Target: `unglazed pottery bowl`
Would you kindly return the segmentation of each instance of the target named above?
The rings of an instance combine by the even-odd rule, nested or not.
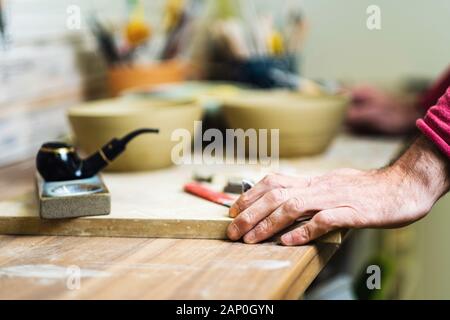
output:
[[[292,157],[322,153],[335,137],[342,124],[349,101],[348,97],[340,95],[320,95],[308,96],[297,93],[284,91],[259,91],[255,90],[224,101],[223,110],[228,127],[235,129],[240,128],[245,129],[279,129],[279,157]]]
[[[193,138],[194,122],[202,118],[202,107],[196,102],[170,103],[165,101],[142,98],[118,98],[87,103],[70,108],[68,112],[69,119],[76,141],[76,145],[85,153],[90,155],[114,137],[119,138],[131,131],[140,128],[159,128],[159,134],[144,134],[131,141],[124,152],[106,168],[111,171],[129,171],[152,170],[167,167],[172,164],[171,153],[173,147],[181,141],[171,141],[171,133],[177,129],[187,129]],[[186,149],[190,150],[190,141],[185,141],[181,143],[189,144]]]

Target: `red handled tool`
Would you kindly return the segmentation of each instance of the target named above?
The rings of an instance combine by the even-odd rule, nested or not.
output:
[[[236,199],[229,195],[221,192],[217,192],[208,188],[204,185],[196,182],[191,182],[184,185],[184,191],[191,194],[202,198],[215,203],[228,207],[230,207]]]

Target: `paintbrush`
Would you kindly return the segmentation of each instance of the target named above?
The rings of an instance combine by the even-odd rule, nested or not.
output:
[[[2,43],[6,43],[6,20],[4,11],[4,5],[2,0],[0,0],[0,35],[2,42]]]
[[[243,60],[250,58],[250,53],[246,44],[245,37],[242,29],[240,24],[234,19],[229,19],[227,20],[220,20],[216,22],[214,26],[213,31],[218,43],[225,44],[227,50],[231,55],[234,59]]]
[[[287,39],[287,48],[289,53],[297,53],[301,51],[306,36],[307,30],[307,22],[303,17],[301,11],[297,10],[291,12],[288,18]]]
[[[115,43],[113,37],[101,24],[96,18],[95,16],[91,16],[90,22],[90,26],[93,33],[97,39],[98,45],[105,59],[109,65],[113,65],[119,63],[121,60],[120,54],[119,54]]]

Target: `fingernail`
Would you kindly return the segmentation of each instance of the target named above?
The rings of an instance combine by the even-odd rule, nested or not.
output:
[[[239,214],[239,210],[238,209],[236,205],[235,207],[234,203],[229,210],[229,216],[234,218],[235,217]]]
[[[232,221],[229,226],[227,230],[227,234],[230,240],[235,240],[239,239],[239,235],[240,236],[238,227]]]
[[[291,233],[286,233],[288,234],[284,234],[281,238],[282,244],[287,245],[291,245],[293,243],[293,239]]]
[[[255,243],[256,235],[254,231],[251,231],[247,233],[244,237],[244,242],[247,243],[252,244],[250,243]]]

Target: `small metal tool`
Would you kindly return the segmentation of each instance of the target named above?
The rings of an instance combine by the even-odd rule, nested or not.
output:
[[[242,181],[242,193],[245,193],[246,192],[254,186],[254,183],[251,181],[244,179]]]
[[[238,178],[230,178],[228,181],[226,186],[225,186],[223,191],[227,193],[240,194],[241,194],[253,187],[254,183],[251,181],[246,179]]]

